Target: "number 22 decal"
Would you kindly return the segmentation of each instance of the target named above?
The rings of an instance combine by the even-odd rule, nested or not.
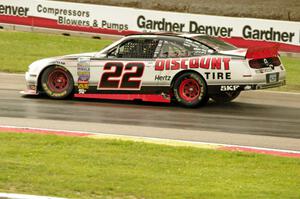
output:
[[[126,89],[133,90],[140,89],[141,85],[141,78],[143,74],[145,65],[142,63],[137,62],[137,63],[133,62],[127,63],[124,68],[124,64],[122,62],[109,62],[105,64],[103,68],[104,72],[101,77],[98,87],[98,89]],[[136,68],[135,72],[134,68]]]

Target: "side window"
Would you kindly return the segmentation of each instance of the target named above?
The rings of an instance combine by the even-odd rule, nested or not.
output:
[[[211,51],[212,49],[205,45],[200,43],[200,42],[188,39],[185,39],[183,44],[187,49],[188,47],[189,55],[192,56],[198,56],[210,54],[214,51]]]
[[[188,52],[186,48],[178,43],[171,41],[167,41],[166,39],[163,43],[160,53],[159,57],[166,58],[183,57],[188,56]]]
[[[134,40],[130,40],[120,45],[117,52],[115,53],[118,58],[153,58],[156,51],[156,50],[159,40],[155,39],[132,39]]]
[[[181,38],[174,40],[164,40],[159,54],[159,57],[163,58],[167,58],[186,57],[199,56],[209,54],[209,50],[210,48],[198,42],[192,40]]]

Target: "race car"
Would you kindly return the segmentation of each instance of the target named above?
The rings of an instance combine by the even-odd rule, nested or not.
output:
[[[137,100],[159,102],[170,102],[174,101],[186,107],[194,107],[205,104],[210,98],[217,102],[229,102],[236,98],[242,91],[277,87],[285,85],[286,72],[278,53],[278,46],[264,47],[257,47],[246,49],[239,49],[225,42],[220,38],[196,34],[150,33],[145,33],[126,36],[98,52],[70,55],[39,60],[31,64],[26,75],[27,90],[24,94],[36,94],[44,93],[54,99],[62,99],[72,96],[80,98],[90,98],[120,100]]]

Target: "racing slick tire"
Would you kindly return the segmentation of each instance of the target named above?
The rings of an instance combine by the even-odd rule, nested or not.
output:
[[[227,103],[232,101],[238,97],[240,95],[241,91],[226,91],[228,92],[223,92],[209,96],[217,103]]]
[[[70,96],[73,90],[74,86],[74,81],[70,73],[64,67],[58,66],[52,66],[45,69],[46,70],[42,73],[41,80],[41,86],[46,94],[51,98],[56,99],[64,99]]]
[[[190,108],[204,105],[208,102],[209,98],[207,94],[207,86],[205,81],[201,76],[196,73],[192,72],[187,72],[178,77],[175,81],[173,88],[174,97],[179,104],[186,107],[190,107]]]

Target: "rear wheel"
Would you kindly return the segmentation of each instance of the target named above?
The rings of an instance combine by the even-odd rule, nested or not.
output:
[[[186,107],[195,107],[206,104],[209,98],[208,99],[207,92],[207,87],[205,82],[203,78],[199,75],[195,73],[189,72],[187,72],[178,77],[175,81],[173,88],[174,95],[178,103]]]
[[[230,91],[226,92],[223,92],[209,96],[216,102],[219,103],[226,103],[230,102],[238,97],[241,91]]]
[[[64,68],[60,66],[53,66],[48,68],[43,72],[43,73],[41,77],[41,84],[43,89],[48,96],[55,99],[64,99],[68,97],[72,93],[74,86],[74,82],[72,77],[70,73]]]

